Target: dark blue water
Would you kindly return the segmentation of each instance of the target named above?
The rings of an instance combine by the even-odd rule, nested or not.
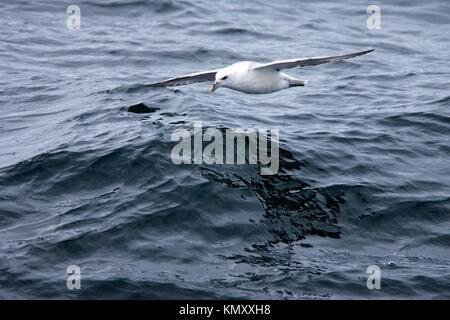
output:
[[[314,1],[128,1],[1,1],[0,9],[0,298],[244,298],[248,299],[385,298],[450,298],[450,98],[449,63],[450,5],[448,1]],[[174,165],[170,157],[173,130],[183,128],[192,131],[194,121],[203,121],[203,128],[280,128],[280,171],[275,175],[261,176],[258,165]],[[173,76],[225,66],[241,60],[268,61],[287,58],[348,53],[374,47],[377,51],[348,61],[286,71],[294,77],[310,80],[308,86],[265,95],[248,95],[224,89],[209,93],[210,82],[175,88],[146,88],[135,86]],[[66,7],[73,3],[81,8],[81,30],[66,28]],[[366,9],[371,3],[381,7],[381,29],[368,30]],[[68,265],[78,265],[81,270],[81,290],[69,290],[66,285]],[[381,270],[381,290],[369,290],[366,285],[368,265],[378,265]],[[140,103],[154,108],[150,114],[128,113],[128,107]]]

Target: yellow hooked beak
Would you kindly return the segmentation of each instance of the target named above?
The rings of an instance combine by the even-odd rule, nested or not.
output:
[[[216,84],[213,84],[212,88],[211,86],[211,92],[215,92],[216,88]]]

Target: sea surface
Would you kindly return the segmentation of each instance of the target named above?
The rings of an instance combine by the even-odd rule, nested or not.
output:
[[[95,1],[0,1],[0,299],[450,299],[450,18],[449,0],[348,1],[169,1],[115,0]],[[201,121],[204,129],[279,129],[280,169],[275,175],[260,175],[261,164],[174,164],[171,158],[173,131],[183,129],[193,132],[194,121]],[[308,85],[265,95],[249,95],[222,88],[211,94],[209,82],[170,88],[149,88],[141,85],[188,73],[218,68],[243,60],[263,62],[300,57],[343,54],[373,48],[377,51],[351,60],[285,71],[290,75],[309,80]],[[81,289],[69,290],[67,267],[74,265],[80,268]],[[380,29],[368,29],[368,5],[380,6]],[[380,289],[369,289],[367,267],[374,265],[380,269]],[[67,27],[68,5],[80,7],[80,28]],[[146,113],[131,112],[130,105],[147,105]]]

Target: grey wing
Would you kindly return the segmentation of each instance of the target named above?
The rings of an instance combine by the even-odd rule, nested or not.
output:
[[[343,60],[366,54],[375,50],[376,49],[368,50],[349,54],[333,56],[313,57],[304,58],[287,60],[281,60],[268,63],[255,68],[256,69],[272,68],[277,70],[286,69],[297,67],[313,66],[325,63]]]
[[[165,81],[156,82],[145,85],[147,87],[157,87],[176,86],[185,85],[200,82],[214,81],[217,70],[211,70],[209,71],[189,74],[164,80]]]

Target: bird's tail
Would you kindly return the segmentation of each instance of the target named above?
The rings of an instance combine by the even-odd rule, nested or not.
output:
[[[306,80],[290,79],[289,80],[289,87],[304,86],[309,82]]]

